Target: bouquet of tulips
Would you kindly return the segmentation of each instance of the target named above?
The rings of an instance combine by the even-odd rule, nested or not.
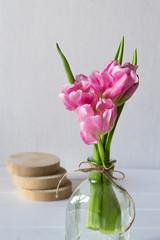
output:
[[[122,65],[123,52],[124,46],[124,39],[123,37],[120,43],[114,60],[108,62],[105,66],[103,72],[94,71],[88,76],[81,74],[74,77],[72,73],[68,62],[57,44],[58,51],[62,59],[69,82],[69,84],[64,85],[61,89],[60,98],[64,104],[67,110],[76,112],[77,116],[77,121],[80,125],[80,133],[82,140],[87,144],[93,144],[93,158],[87,159],[98,166],[102,166],[106,169],[114,165],[114,161],[110,160],[110,148],[113,135],[119,118],[125,103],[133,94],[137,88],[139,83],[138,75],[136,74],[137,66],[137,52],[135,48],[133,56],[132,64],[128,62]],[[89,202],[86,227],[90,229],[97,230],[104,234],[114,234],[116,228],[121,233],[121,208],[110,182],[104,175],[94,171],[90,173],[90,198]]]

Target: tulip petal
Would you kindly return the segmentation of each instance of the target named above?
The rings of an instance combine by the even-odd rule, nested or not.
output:
[[[96,93],[100,96],[103,92],[103,79],[101,75],[98,71],[94,71],[90,74],[89,79],[89,80],[91,84],[91,88],[93,88]]]
[[[114,100],[114,103],[118,97],[122,94],[124,89],[125,89],[126,85],[129,84],[127,80],[128,80],[128,78],[127,74],[125,74],[117,81],[116,81],[114,85],[110,88],[105,91],[104,96],[105,98],[109,98],[113,100]]]
[[[88,77],[82,74],[78,75],[76,75],[76,78],[75,78],[77,82],[82,81],[87,81],[88,79]]]
[[[88,117],[85,121],[80,123],[80,134],[82,138],[83,141],[87,144],[93,144],[97,143],[100,138],[100,134],[103,130],[103,119],[98,115],[96,116]]]
[[[132,64],[128,62],[126,63],[122,66],[122,70],[123,69],[125,68],[125,72],[127,68],[129,70],[127,71],[132,71],[136,72],[136,71],[138,67],[138,65],[132,65]]]
[[[62,93],[68,94],[71,93],[73,91],[77,90],[77,89],[75,85],[76,84],[67,84],[63,86],[62,85],[61,92]]]
[[[85,119],[89,117],[94,116],[94,112],[93,109],[90,104],[85,104],[81,106],[76,109],[77,117],[78,115],[77,122],[81,122],[86,120]]]
[[[75,109],[75,105],[74,107],[72,104],[71,105],[68,97],[68,95],[63,94],[65,93],[60,93],[62,94],[59,94],[59,98],[61,99],[65,106],[67,110],[72,111],[76,110]]]
[[[103,113],[104,125],[104,134],[105,134],[110,131],[111,131],[111,130],[113,127],[114,126],[117,115],[117,109],[115,108],[111,108],[113,109],[108,109]]]
[[[103,72],[102,74],[103,82],[103,92],[107,89],[111,87],[114,83],[114,79],[113,76],[106,71],[107,72]]]

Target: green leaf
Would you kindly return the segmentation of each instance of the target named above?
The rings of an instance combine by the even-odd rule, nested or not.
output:
[[[115,56],[114,60],[118,60],[119,63],[122,64],[123,55],[124,47],[124,36],[123,36],[120,43],[117,51]]]
[[[114,60],[117,60],[119,55],[120,47],[121,47],[121,41],[120,43],[117,51]],[[121,40],[122,41],[122,40]]]
[[[134,52],[132,62],[133,65],[137,65],[137,49],[135,49]]]
[[[62,52],[57,42],[56,45],[56,46],[59,53],[61,57],[64,67],[65,70],[68,78],[69,83],[72,84],[76,81],[75,80],[71,70],[68,62],[66,58]]]

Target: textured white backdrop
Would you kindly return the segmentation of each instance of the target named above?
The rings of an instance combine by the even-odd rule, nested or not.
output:
[[[56,50],[55,43],[59,43],[70,63],[74,74],[82,73],[88,75],[95,69],[101,71],[107,61],[113,59],[122,35],[125,35],[125,46],[124,61],[131,61],[134,48],[137,47],[140,82],[139,88],[133,97],[127,102],[118,125],[112,145],[112,156],[118,159],[117,167],[128,168],[160,168],[160,136],[160,110],[159,106],[160,84],[160,1],[150,0],[120,0],[13,0],[0,0],[0,166],[4,166],[6,158],[9,154],[24,151],[38,151],[54,153],[60,156],[62,165],[69,170],[76,168],[78,163],[92,154],[92,147],[84,144],[79,136],[79,126],[76,122],[76,117],[74,113],[66,111],[58,96],[59,91],[62,85],[68,82],[59,56]]]

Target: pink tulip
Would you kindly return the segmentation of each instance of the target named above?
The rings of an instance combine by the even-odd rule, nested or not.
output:
[[[105,83],[106,82],[107,82],[107,86],[103,94],[103,97],[112,99],[117,105],[119,105],[123,103],[131,97],[137,88],[139,84],[138,74],[137,76],[136,71],[138,66],[135,66],[129,63],[127,63],[122,66],[117,62],[119,61],[110,61],[105,67],[101,75]]]
[[[95,144],[100,140],[100,135],[104,135],[112,129],[115,123],[117,115],[117,110],[116,105],[120,105],[130,98],[138,86],[138,77],[136,73],[137,66],[127,63],[122,66],[116,61],[109,61],[106,65],[102,73],[95,71],[92,72],[89,77],[81,74],[77,76],[74,84],[67,84],[61,88],[61,92],[59,96],[68,110],[73,111],[75,110],[78,116],[77,121],[80,122],[80,133],[83,140],[86,144]]]
[[[110,131],[113,127],[117,116],[117,108],[113,101],[110,99],[101,99],[103,100],[99,100],[96,106],[97,113],[95,113],[103,117],[104,121],[104,129],[106,129],[105,132],[106,130],[105,134]],[[103,133],[102,135],[104,135]]]
[[[130,98],[138,86],[139,83],[137,74],[136,73],[137,66],[135,66],[129,63],[127,63],[122,66],[117,62],[119,61],[111,61],[106,64],[106,65],[102,73],[101,74],[97,71],[93,71],[89,77],[88,79],[94,91],[96,91],[99,96],[99,97],[112,99],[117,105],[119,105],[123,103]]]
[[[95,113],[90,104],[86,104],[78,108],[77,108],[76,112],[78,116],[78,119],[77,119],[80,123],[80,133],[83,141],[87,144],[96,144],[100,139],[100,135],[104,135],[112,129],[114,125],[117,115],[117,110],[116,106],[112,101],[111,99],[103,99],[98,101],[96,105],[95,111]]]
[[[94,108],[98,100],[98,97],[94,90],[90,88],[90,82],[89,82],[87,77],[83,75],[80,75],[76,77],[76,80],[74,84],[69,84],[65,85],[61,88],[61,92],[59,95],[60,98],[63,102],[66,107],[67,110],[73,111],[77,109],[77,107],[81,106],[85,104],[91,104]]]

